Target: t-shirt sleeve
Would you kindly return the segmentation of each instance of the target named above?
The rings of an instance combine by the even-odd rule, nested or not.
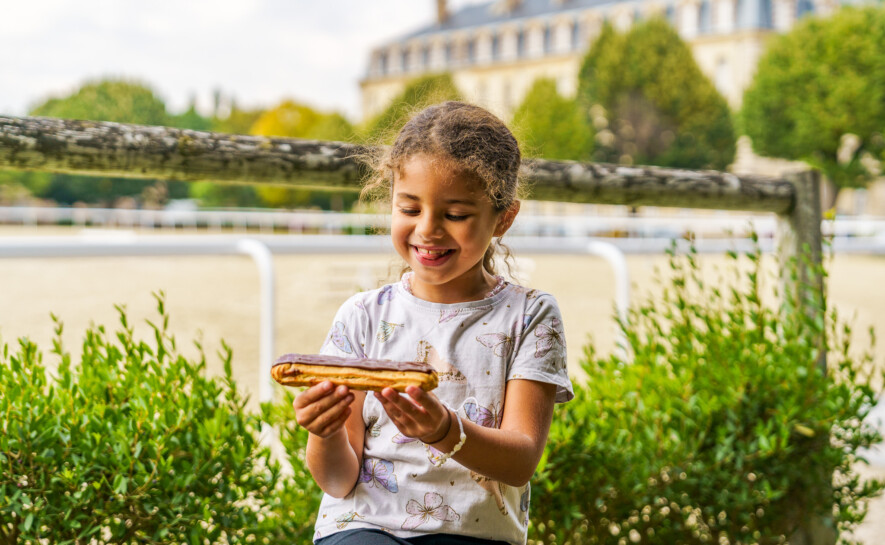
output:
[[[331,327],[324,341],[319,353],[325,355],[337,356],[354,358],[365,357],[366,328],[368,323],[368,317],[360,296],[362,294],[357,294],[346,301],[339,309],[336,314]]]
[[[557,386],[555,403],[569,402],[574,396],[573,388],[568,375],[566,345],[561,314],[555,299],[550,294],[543,294],[536,298],[527,310],[522,324],[523,328],[516,349],[513,360],[508,371],[507,380],[524,379],[555,384]]]

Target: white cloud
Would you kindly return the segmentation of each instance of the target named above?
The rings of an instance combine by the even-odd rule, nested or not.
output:
[[[325,109],[337,109],[355,119],[359,114],[359,79],[363,76],[370,48],[431,21],[435,10],[432,0],[201,0],[153,0],[149,3],[120,0],[32,0],[1,3],[0,20],[16,22],[0,31],[0,113],[24,115],[29,108],[46,98],[68,93],[86,80],[109,76],[138,79],[151,85],[173,111],[183,110],[193,95],[204,109],[209,107],[215,88],[236,97],[238,103],[248,106],[270,106],[290,97]],[[461,0],[456,6],[477,1]]]

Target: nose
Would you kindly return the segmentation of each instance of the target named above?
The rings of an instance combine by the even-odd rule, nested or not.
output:
[[[420,216],[417,222],[415,229],[416,234],[421,238],[425,240],[428,240],[442,237],[442,232],[441,223],[434,214],[427,213]]]

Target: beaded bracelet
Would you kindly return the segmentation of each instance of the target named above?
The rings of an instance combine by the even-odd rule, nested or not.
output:
[[[438,467],[440,467],[460,450],[466,441],[466,434],[465,434],[462,421],[457,411],[449,409],[450,413],[454,414],[459,426],[459,441],[449,453],[443,454],[435,460],[431,462]]]

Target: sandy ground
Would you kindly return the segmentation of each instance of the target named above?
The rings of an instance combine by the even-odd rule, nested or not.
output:
[[[195,355],[191,340],[201,336],[213,374],[220,371],[220,360],[214,356],[223,338],[234,350],[234,377],[246,391],[257,392],[258,377],[259,287],[256,265],[247,257],[189,257],[137,258],[72,258],[8,259],[0,262],[0,341],[13,347],[18,337],[28,337],[48,353],[53,335],[52,312],[64,322],[64,343],[76,355],[83,332],[92,322],[113,329],[118,323],[115,304],[124,305],[138,334],[149,336],[144,320],[156,318],[156,303],[151,293],[165,291],[170,326],[184,355]],[[277,293],[275,354],[316,351],[322,342],[338,305],[368,281],[380,282],[398,268],[394,259],[386,256],[339,256],[276,256]],[[609,266],[601,259],[583,256],[522,255],[519,262],[523,283],[553,293],[559,301],[565,325],[570,367],[577,371],[583,348],[591,337],[598,352],[607,353],[615,347],[615,324],[612,319],[614,279]],[[880,289],[885,275],[885,257],[837,255],[830,266],[829,295],[831,304],[845,317],[855,317],[856,346],[869,346],[868,326],[885,332],[885,290]],[[666,269],[666,256],[627,256],[633,297],[637,301],[655,290],[655,269]],[[885,542],[885,500],[879,500],[871,509],[868,521],[857,535],[868,544]],[[704,269],[711,274],[726,261],[722,256],[703,256]],[[34,234],[34,230],[2,228],[0,236]],[[869,469],[867,473],[885,477],[885,466]],[[885,365],[885,354],[880,347],[874,361]],[[39,234],[71,233],[40,229]]]

